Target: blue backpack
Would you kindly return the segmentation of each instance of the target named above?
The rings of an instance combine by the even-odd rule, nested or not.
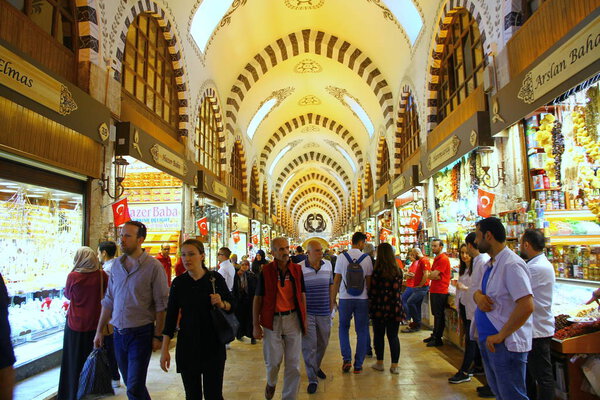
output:
[[[346,288],[347,293],[352,296],[359,296],[363,293],[364,289],[365,280],[363,268],[360,264],[368,255],[363,253],[358,259],[352,259],[346,251],[345,253],[343,253],[348,261],[345,277],[344,283]]]

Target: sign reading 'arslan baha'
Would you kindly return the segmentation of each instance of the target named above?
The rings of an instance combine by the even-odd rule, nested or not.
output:
[[[160,165],[166,168],[183,176],[187,176],[187,167],[185,161],[180,157],[169,151],[163,147],[158,145],[159,144],[155,144],[150,148],[150,152],[155,162]]]
[[[6,48],[0,46],[0,84],[1,84],[62,115],[67,115],[74,111],[78,108],[68,88],[64,85],[43,72]]]
[[[438,166],[456,155],[461,142],[457,136],[453,136],[447,140],[436,148],[429,154],[428,161],[428,168],[431,172]]]
[[[600,16],[566,42],[539,64],[529,71],[523,80],[522,85],[518,94],[519,99],[528,104],[532,103],[564,81],[588,66],[600,58]]]

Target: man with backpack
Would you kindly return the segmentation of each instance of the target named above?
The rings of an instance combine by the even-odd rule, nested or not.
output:
[[[373,269],[373,265],[370,257],[362,252],[366,241],[366,234],[357,231],[352,237],[352,248],[338,257],[335,267],[335,275],[331,309],[335,306],[335,294],[339,293],[339,339],[343,360],[342,371],[348,373],[352,365],[352,350],[350,346],[349,333],[351,319],[354,317],[355,329],[357,333],[357,343],[354,362],[354,373],[359,375],[362,371],[362,366],[367,350],[369,334],[369,319],[368,298],[367,294]]]

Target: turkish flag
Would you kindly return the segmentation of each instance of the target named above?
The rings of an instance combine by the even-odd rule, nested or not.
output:
[[[232,238],[234,243],[237,244],[240,240],[240,232],[238,231],[234,231],[232,234]]]
[[[196,223],[200,231],[200,235],[204,236],[208,235],[208,224],[207,217],[203,217],[196,221]]]
[[[484,218],[490,217],[495,197],[493,193],[488,192],[478,188],[478,194],[477,211],[478,215]]]
[[[121,200],[112,204],[113,215],[114,221],[114,226],[118,227],[131,220],[130,215],[128,209],[127,197]]]
[[[366,233],[367,241],[368,242],[370,242],[372,239],[372,234],[369,232]]]
[[[386,228],[382,228],[380,231],[380,242],[386,242],[390,233],[392,231]]]
[[[252,235],[251,240],[254,245],[258,245],[258,235]]]
[[[417,231],[419,226],[420,220],[420,215],[414,214],[416,213],[411,213],[409,225],[409,227],[415,231]]]

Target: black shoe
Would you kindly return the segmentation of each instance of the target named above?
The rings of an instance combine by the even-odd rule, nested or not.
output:
[[[469,382],[471,379],[469,375],[461,371],[459,371],[452,377],[448,379],[449,383],[456,384],[457,384],[465,382]]]
[[[265,399],[267,400],[271,400],[274,396],[275,390],[275,386],[272,386],[272,387],[267,384],[266,383],[265,390]]]
[[[431,336],[425,339],[423,339],[424,344],[425,343],[428,343],[433,340],[435,339],[433,338],[435,337]]]
[[[373,350],[369,351],[366,353],[366,357],[371,358],[373,357],[373,352],[371,351]]]
[[[468,374],[471,376],[481,376],[485,375],[485,372],[483,367],[475,367],[471,369]]]
[[[321,379],[326,379],[327,376],[326,375],[320,368],[317,373],[317,377]]]
[[[258,342],[255,341],[257,340],[253,338],[251,340],[251,344],[254,345]]]
[[[317,390],[317,383],[309,383],[308,387],[307,388],[307,393],[312,394],[314,394]]]
[[[342,371],[345,373],[348,373],[352,367],[352,362],[348,360],[344,360],[343,363],[342,367]]]
[[[442,344],[444,344],[442,340],[437,340],[435,339],[428,342],[427,343],[426,347],[439,347],[444,345]]]
[[[478,396],[481,398],[494,398],[496,397],[492,391],[489,386],[485,386],[480,392],[478,389]]]
[[[489,386],[487,385],[483,385],[485,386],[478,386],[476,389],[477,393],[478,393],[484,390],[489,389]]]

